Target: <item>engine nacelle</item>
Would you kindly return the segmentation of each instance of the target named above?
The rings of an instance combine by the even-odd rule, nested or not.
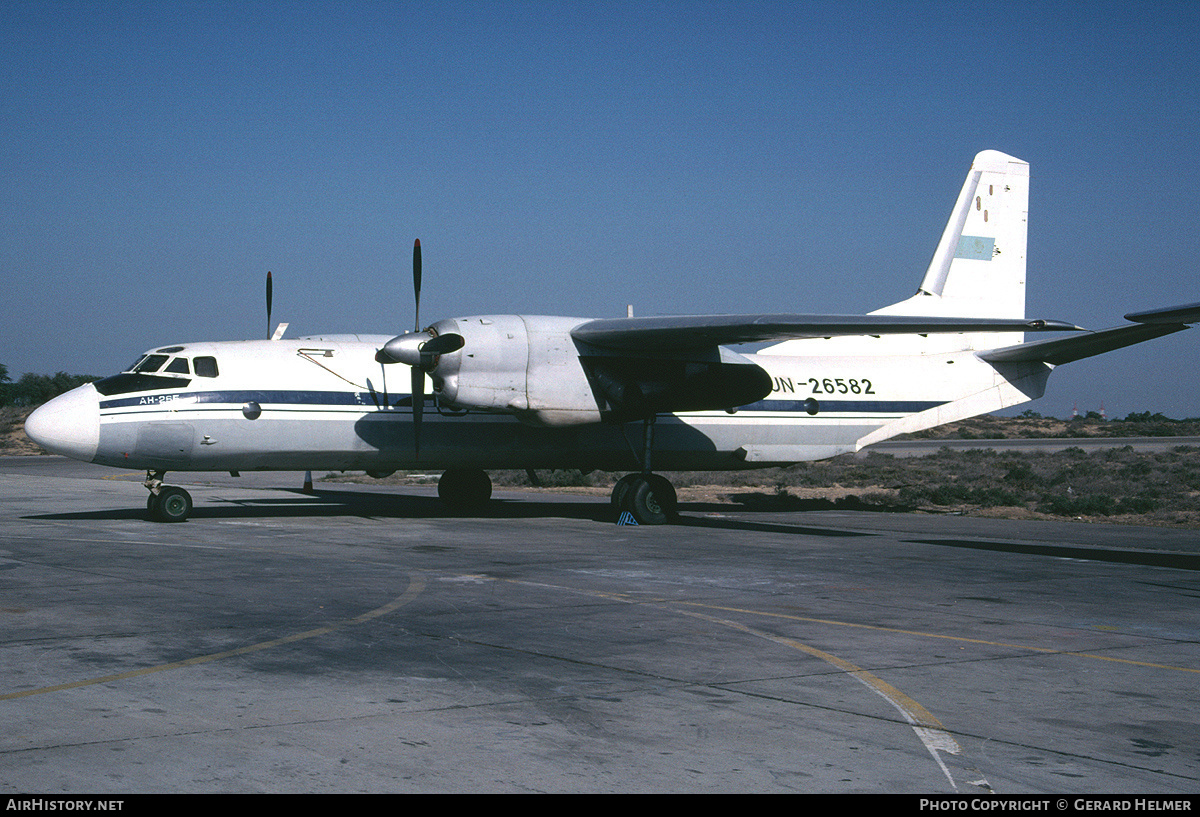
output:
[[[431,327],[439,334],[458,333],[465,341],[461,350],[440,356],[429,372],[435,393],[441,403],[453,408],[511,413],[528,423],[546,426],[566,426],[599,422],[602,418],[599,405],[570,334],[571,329],[587,319],[510,315],[490,315],[439,321]]]
[[[770,393],[773,382],[765,370],[726,348],[715,347],[676,353],[642,354],[600,349],[575,342],[570,331],[588,319],[509,315],[493,315],[440,321],[430,328],[438,335],[458,334],[464,339],[461,349],[437,356],[427,368],[440,403],[451,408],[511,413],[527,423],[544,426],[567,426],[601,422],[628,422],[667,412],[731,409],[760,400]]]

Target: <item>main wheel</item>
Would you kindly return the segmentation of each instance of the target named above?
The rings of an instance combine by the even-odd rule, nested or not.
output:
[[[175,486],[163,486],[157,495],[152,494],[148,500],[147,507],[152,520],[162,522],[184,522],[193,510],[193,500],[185,489]]]
[[[613,508],[619,512],[627,509],[627,500],[633,486],[637,480],[642,479],[642,475],[637,473],[632,473],[621,477],[615,484],[611,494],[611,504]]]
[[[625,510],[629,511],[638,523],[644,525],[657,525],[669,523],[677,516],[677,498],[674,488],[667,479],[655,474],[641,475],[631,481],[629,490],[625,497]]]
[[[466,508],[480,505],[491,499],[492,485],[487,473],[479,469],[450,469],[444,472],[438,483],[438,496],[446,503],[456,508]]]

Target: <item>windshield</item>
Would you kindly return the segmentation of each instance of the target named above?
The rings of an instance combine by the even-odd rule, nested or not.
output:
[[[108,396],[128,393],[180,388],[186,386],[191,382],[189,378],[138,373],[126,372],[96,381],[93,385],[102,395]]]
[[[149,354],[141,357],[125,371],[146,373],[158,371],[167,360],[169,356],[162,354]]]
[[[103,395],[109,395],[186,387],[191,381],[191,375],[207,378],[217,378],[219,373],[216,357],[200,356],[190,360],[185,356],[173,356],[164,352],[182,351],[183,347],[170,347],[140,357],[120,374],[96,381],[95,386]]]

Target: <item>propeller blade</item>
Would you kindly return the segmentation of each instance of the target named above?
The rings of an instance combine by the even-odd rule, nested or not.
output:
[[[266,280],[266,300],[267,322],[267,337],[271,339],[271,325],[272,303],[272,280],[271,273],[269,270]]]
[[[420,430],[425,397],[425,376],[435,368],[435,359],[439,356],[457,351],[465,346],[465,339],[457,333],[448,333],[431,337],[433,330],[421,332],[419,315],[422,269],[420,242],[418,238],[414,241],[413,258],[413,283],[415,310],[415,331],[392,338],[377,351],[375,360],[381,364],[404,363],[411,367],[411,398],[415,456],[419,457],[420,447]]]
[[[437,336],[423,343],[420,348],[423,364],[426,357],[438,356],[455,352],[462,348],[465,344],[465,340],[462,335],[455,333],[445,333]]]
[[[420,430],[423,407],[425,397],[424,390],[425,373],[421,368],[415,366],[411,368],[411,390],[414,449],[415,458],[419,458],[420,446]]]
[[[421,285],[422,267],[420,242],[417,238],[414,243],[413,256],[413,278],[415,301],[415,327],[414,331],[420,331],[420,321],[419,317]]]

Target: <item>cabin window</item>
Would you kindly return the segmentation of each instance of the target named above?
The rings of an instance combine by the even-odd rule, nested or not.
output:
[[[202,377],[215,378],[219,374],[217,362],[215,357],[207,356],[197,357],[193,360],[195,374]]]
[[[187,358],[182,357],[178,357],[171,360],[163,371],[170,373],[183,374],[185,375],[190,374],[190,370]]]

